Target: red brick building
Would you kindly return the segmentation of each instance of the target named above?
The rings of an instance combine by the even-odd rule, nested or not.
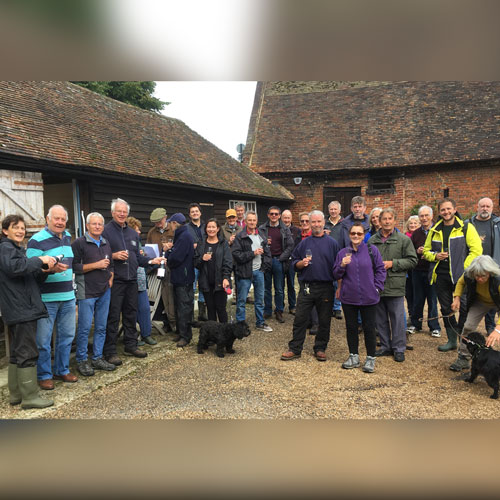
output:
[[[329,202],[337,198],[341,203],[344,216],[348,213],[352,196],[360,194],[367,199],[368,210],[375,206],[392,207],[396,210],[400,227],[415,207],[424,203],[433,206],[444,195],[454,198],[462,215],[470,215],[480,197],[488,196],[494,201],[495,211],[499,214],[500,182],[500,82],[258,82],[243,160],[252,170],[285,187],[296,197],[292,208],[295,221],[300,211],[314,209],[325,210]]]

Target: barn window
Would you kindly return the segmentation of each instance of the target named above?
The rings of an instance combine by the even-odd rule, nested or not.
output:
[[[368,194],[395,193],[394,182],[394,175],[388,175],[385,173],[381,175],[377,173],[369,174],[368,184],[368,188],[366,192]]]
[[[245,212],[252,211],[257,212],[256,202],[252,201],[234,200],[230,200],[229,203],[229,208],[235,208],[235,205],[239,204],[243,204],[245,208]]]

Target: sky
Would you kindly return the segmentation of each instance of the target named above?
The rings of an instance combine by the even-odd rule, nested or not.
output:
[[[246,143],[248,128],[254,97],[256,85],[255,81],[171,81],[167,82],[156,82],[155,97],[171,103],[164,108],[161,114],[182,120],[185,124],[232,157],[238,159],[237,145]]]

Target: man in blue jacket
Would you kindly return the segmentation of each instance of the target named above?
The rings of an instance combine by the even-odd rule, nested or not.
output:
[[[174,298],[176,314],[176,320],[178,336],[176,337],[177,343],[177,347],[184,347],[189,344],[192,338],[192,321],[194,310],[194,294],[193,285],[195,278],[193,259],[194,255],[194,239],[186,224],[186,219],[184,215],[180,213],[175,213],[167,221],[175,232],[174,240],[172,249],[168,252],[167,259],[167,264],[171,271],[170,280],[174,289]]]

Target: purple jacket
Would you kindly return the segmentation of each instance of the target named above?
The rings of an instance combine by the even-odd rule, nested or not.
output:
[[[366,244],[363,241],[359,246],[357,251],[352,251],[351,263],[344,268],[341,267],[342,260],[348,250],[346,247],[340,250],[336,258],[333,272],[335,279],[342,280],[340,296],[341,302],[352,305],[376,305],[380,300],[380,293],[384,288],[384,284],[386,277],[386,271],[379,251],[374,245],[370,245],[375,265],[374,267]]]

